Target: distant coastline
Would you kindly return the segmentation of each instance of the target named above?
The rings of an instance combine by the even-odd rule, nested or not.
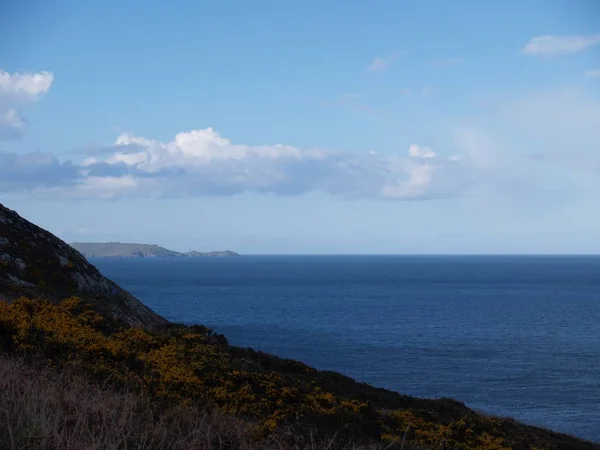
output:
[[[93,258],[113,257],[134,258],[173,257],[177,258],[186,257],[237,257],[241,255],[237,253],[229,250],[202,252],[193,250],[188,252],[178,252],[153,244],[123,243],[118,242],[96,243],[91,243],[76,242],[68,244],[83,255],[86,259]]]

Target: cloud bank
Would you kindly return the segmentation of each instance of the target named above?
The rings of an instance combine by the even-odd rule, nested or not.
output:
[[[419,200],[452,197],[458,195],[468,186],[469,174],[468,164],[456,156],[447,158],[439,156],[431,149],[414,145],[403,155],[384,155],[373,152],[364,154],[317,149],[301,149],[283,144],[252,146],[232,143],[211,128],[178,133],[171,142],[163,142],[126,133],[119,136],[113,145],[83,151],[87,158],[77,164],[67,161],[61,162],[54,156],[41,153],[23,155],[0,153],[0,191],[27,190],[57,197],[90,198],[156,197],[233,195],[245,192],[268,193],[284,196],[291,196],[317,191],[346,198],[374,198],[390,200]]]
[[[8,73],[0,68],[0,139],[5,140],[19,138],[25,132],[26,126],[26,121],[22,115],[22,109],[29,104],[34,103],[50,90],[53,80],[53,74],[49,72],[29,73]]]

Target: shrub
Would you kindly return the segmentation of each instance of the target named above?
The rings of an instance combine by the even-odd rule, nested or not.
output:
[[[352,381],[338,374],[317,371],[297,362],[283,360],[260,353],[229,346],[226,340],[205,327],[176,324],[161,332],[150,332],[111,321],[93,311],[77,298],[69,298],[59,304],[22,298],[10,304],[0,302],[0,349],[11,355],[44,360],[57,370],[72,371],[83,374],[93,383],[100,383],[144,401],[138,405],[148,415],[149,404],[166,414],[162,420],[174,411],[202,410],[203,414],[226,416],[247,424],[256,440],[271,439],[285,431],[297,443],[299,439],[327,439],[335,432],[337,442],[368,444],[385,442],[391,447],[400,447],[404,441],[416,446],[443,448],[502,450],[509,448],[529,448],[527,436],[519,436],[518,431],[526,428],[512,427],[512,442],[505,442],[506,429],[501,428],[507,423],[476,414],[459,404],[428,401],[449,413],[439,413],[417,409],[419,399],[401,398],[408,406],[404,409],[387,410],[372,403],[385,393]],[[385,395],[397,395],[386,391]]]

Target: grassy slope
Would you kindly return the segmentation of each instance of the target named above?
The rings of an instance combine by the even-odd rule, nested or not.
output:
[[[59,305],[22,299],[10,305],[0,303],[0,343],[2,351],[13,357],[26,357],[52,364],[59,373],[74,371],[84,376],[91,385],[101,383],[117,393],[132,393],[155,410],[167,414],[175,408],[191,408],[218,420],[228,420],[236,423],[235,430],[244,429],[243,445],[239,442],[229,448],[241,448],[245,445],[265,445],[275,439],[284,448],[296,448],[299,442],[326,442],[335,434],[337,448],[350,443],[353,447],[385,445],[400,449],[402,437],[406,437],[404,448],[523,449],[538,448],[575,449],[592,449],[600,447],[571,437],[505,420],[483,416],[452,400],[428,400],[409,397],[360,383],[336,373],[319,371],[297,362],[281,359],[260,352],[230,346],[225,339],[200,326],[173,325],[160,332],[149,332],[125,326],[96,314],[73,298]],[[173,424],[173,430],[188,430],[182,413],[182,423]],[[185,431],[178,431],[186,440]]]
[[[50,450],[75,449],[118,450],[126,447],[159,450],[215,449],[226,448],[245,450],[265,450],[302,449],[325,450],[331,447],[332,439],[316,442],[283,432],[268,439],[260,439],[255,436],[251,427],[255,424],[227,415],[207,411],[196,406],[185,406],[181,405],[163,409],[156,408],[150,398],[130,392],[123,393],[89,379],[76,371],[63,370],[59,371],[42,364],[31,364],[20,358],[9,358],[0,356],[0,450],[21,448]],[[379,450],[381,446],[357,446],[349,444],[342,446],[350,450]]]

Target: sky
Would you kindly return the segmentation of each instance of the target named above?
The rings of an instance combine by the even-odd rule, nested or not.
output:
[[[155,243],[176,250],[232,250],[247,254],[559,254],[600,253],[600,3],[596,0],[472,1],[468,0],[276,1],[79,1],[3,0],[0,9],[0,202],[67,241]]]

